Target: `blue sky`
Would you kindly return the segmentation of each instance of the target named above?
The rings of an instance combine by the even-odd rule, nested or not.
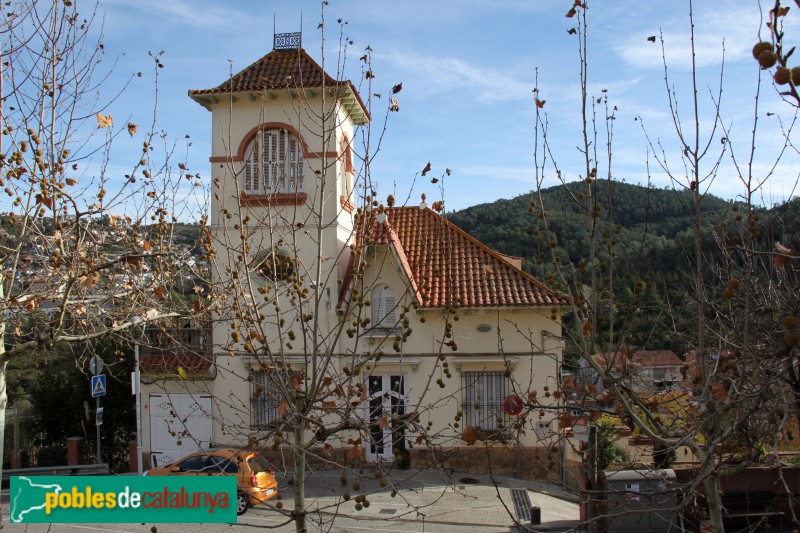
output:
[[[452,168],[443,190],[448,211],[522,194],[535,187],[533,160],[534,80],[538,69],[540,98],[544,99],[553,153],[563,176],[570,181],[580,178],[580,95],[577,38],[567,32],[576,22],[564,16],[572,4],[567,0],[447,1],[331,0],[326,8],[326,54],[331,62],[338,50],[337,18],[346,20],[345,33],[352,42],[343,74],[357,83],[361,76],[359,58],[368,44],[373,49],[374,91],[388,94],[393,84],[403,82],[399,113],[391,113],[381,150],[371,167],[382,199],[392,192],[415,203],[422,192],[436,200],[443,191],[428,179]],[[153,70],[147,51],[165,50],[159,76],[158,127],[182,144],[187,133],[191,142],[187,155],[191,170],[209,176],[211,114],[187,97],[187,89],[211,88],[272,50],[273,16],[279,33],[299,30],[302,15],[304,48],[318,61],[321,55],[320,2],[314,0],[213,2],[202,0],[101,0],[107,54],[120,59],[109,86],[120,85],[131,73],[142,72],[110,110],[118,125],[127,120],[146,125],[152,118]],[[589,11],[589,54],[590,94],[607,96],[615,107],[612,175],[636,184],[647,182],[648,145],[641,125],[642,121],[652,141],[661,140],[674,168],[681,168],[668,110],[660,45],[647,42],[647,36],[664,34],[670,78],[677,88],[682,117],[689,118],[688,2],[624,1],[593,2]],[[760,73],[750,51],[763,24],[755,0],[696,1],[697,56],[704,129],[708,128],[709,88],[718,86],[724,39],[725,66],[722,114],[737,157],[745,161],[753,119],[753,96]],[[782,101],[765,76],[758,115],[761,134],[753,170],[762,173],[771,166],[781,139],[778,118],[790,123],[794,109]],[[792,194],[797,176],[797,155],[792,149],[762,191],[764,203],[776,202]],[[732,199],[742,190],[726,153],[718,177],[708,184],[712,193]],[[651,160],[650,180],[658,188],[670,182]],[[374,124],[381,126],[387,96],[375,102]],[[428,177],[413,179],[429,160],[434,168]],[[551,167],[545,175],[544,186],[557,184]],[[790,13],[789,33],[797,27]],[[715,140],[711,150],[723,146]]]

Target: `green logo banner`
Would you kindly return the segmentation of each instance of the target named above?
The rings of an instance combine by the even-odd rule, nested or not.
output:
[[[65,476],[15,476],[10,479],[10,522],[15,523],[135,523],[150,522],[173,523],[236,523],[236,476],[182,476],[178,477],[94,476],[77,477]]]

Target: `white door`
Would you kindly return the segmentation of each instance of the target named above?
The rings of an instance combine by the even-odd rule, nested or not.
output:
[[[164,466],[200,449],[206,449],[211,446],[212,424],[211,412],[212,402],[210,395],[173,394],[150,394],[149,398],[150,416],[151,466]]]
[[[404,423],[397,418],[405,416],[405,381],[404,376],[397,374],[374,374],[367,377],[368,391],[369,395],[366,409],[369,426],[369,438],[365,448],[366,460],[370,462],[381,460],[393,461],[395,449],[406,450],[406,444],[404,436]]]

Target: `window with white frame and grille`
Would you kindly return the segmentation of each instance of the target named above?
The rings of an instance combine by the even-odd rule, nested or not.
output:
[[[251,370],[251,428],[256,429],[271,427],[279,417],[280,404],[285,401],[281,394],[281,390],[278,383],[289,383],[290,377],[297,372],[290,372],[274,370],[270,371],[261,371]]]
[[[503,410],[503,404],[508,394],[507,390],[507,380],[504,372],[463,372],[462,377],[462,387],[463,393],[462,412],[464,416],[464,427],[477,427],[485,431],[496,431],[505,426],[505,414]]]
[[[303,152],[300,140],[290,132],[284,129],[260,130],[245,151],[245,161],[243,176],[245,193],[253,195],[282,194],[295,194],[303,191],[303,179],[304,165]]]

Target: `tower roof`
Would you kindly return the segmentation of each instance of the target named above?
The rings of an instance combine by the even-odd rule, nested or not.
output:
[[[358,125],[366,123],[370,120],[369,113],[354,86],[349,80],[337,80],[327,74],[317,62],[303,49],[274,50],[214,88],[187,91],[190,97],[207,108],[216,101],[218,95],[241,93],[259,93],[286,90],[301,90],[308,91],[324,88],[332,95],[339,99]]]

